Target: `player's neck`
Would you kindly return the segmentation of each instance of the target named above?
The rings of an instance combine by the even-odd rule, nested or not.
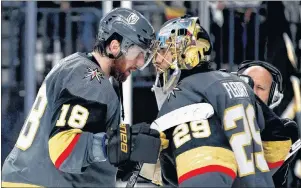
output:
[[[103,72],[104,72],[107,77],[110,77],[111,67],[114,60],[111,59],[96,52],[92,52],[91,54],[92,54],[101,68]]]

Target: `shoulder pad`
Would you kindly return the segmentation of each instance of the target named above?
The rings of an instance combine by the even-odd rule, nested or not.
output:
[[[164,115],[157,119],[151,124],[151,128],[155,129],[159,131],[164,131],[180,124],[188,122],[207,119],[211,117],[214,113],[214,110],[211,104],[207,103],[198,103],[194,104],[188,105],[172,111]]]

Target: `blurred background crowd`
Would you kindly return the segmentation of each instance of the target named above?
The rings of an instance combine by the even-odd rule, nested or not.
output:
[[[282,104],[276,109],[277,115],[282,115],[292,101],[293,95],[292,86],[289,79],[290,74],[300,76],[301,46],[301,1],[279,1],[275,2],[269,1],[182,1],[132,1],[132,8],[142,13],[152,23],[156,32],[166,20],[188,14],[199,16],[210,34],[213,44],[213,52],[210,58],[217,69],[226,69],[230,71],[236,71],[238,65],[244,60],[264,60],[276,66],[282,73],[284,80],[284,98]],[[32,30],[36,40],[34,52],[34,66],[30,72],[26,64],[28,59],[26,55],[30,49],[26,49],[27,37],[26,31],[30,30],[26,21],[28,14],[26,7],[28,2],[8,1],[2,1],[2,18],[1,42],[2,60],[1,66],[2,112],[2,163],[13,146],[26,117],[26,98],[29,94],[26,89],[30,83],[38,88],[49,71],[60,59],[77,51],[88,52],[92,50],[95,38],[97,34],[98,23],[104,12],[108,12],[105,2],[97,1],[36,1],[36,29]],[[151,91],[151,87],[155,79],[155,72],[153,67],[149,66],[145,71],[133,73],[133,123],[144,121],[150,122],[155,119],[157,111],[156,101]],[[293,44],[297,59],[297,69],[290,64],[282,34],[287,33]],[[112,1],[112,8],[121,6],[121,1]],[[204,18],[204,13],[209,14]]]

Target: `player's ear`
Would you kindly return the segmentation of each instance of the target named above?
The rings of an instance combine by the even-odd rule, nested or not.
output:
[[[119,55],[120,49],[120,45],[119,41],[115,40],[112,40],[109,45],[108,48],[109,46],[109,50],[111,54],[115,57],[117,57],[118,53]]]

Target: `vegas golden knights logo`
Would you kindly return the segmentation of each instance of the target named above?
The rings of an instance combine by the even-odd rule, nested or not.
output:
[[[127,22],[132,25],[135,24],[136,24],[136,23],[139,19],[139,18],[135,13],[131,13],[127,18]]]
[[[121,146],[121,151],[124,151],[122,152],[127,153],[128,150],[127,145],[127,140],[128,142],[127,138],[127,134],[126,125],[124,124],[120,124],[120,130]]]

